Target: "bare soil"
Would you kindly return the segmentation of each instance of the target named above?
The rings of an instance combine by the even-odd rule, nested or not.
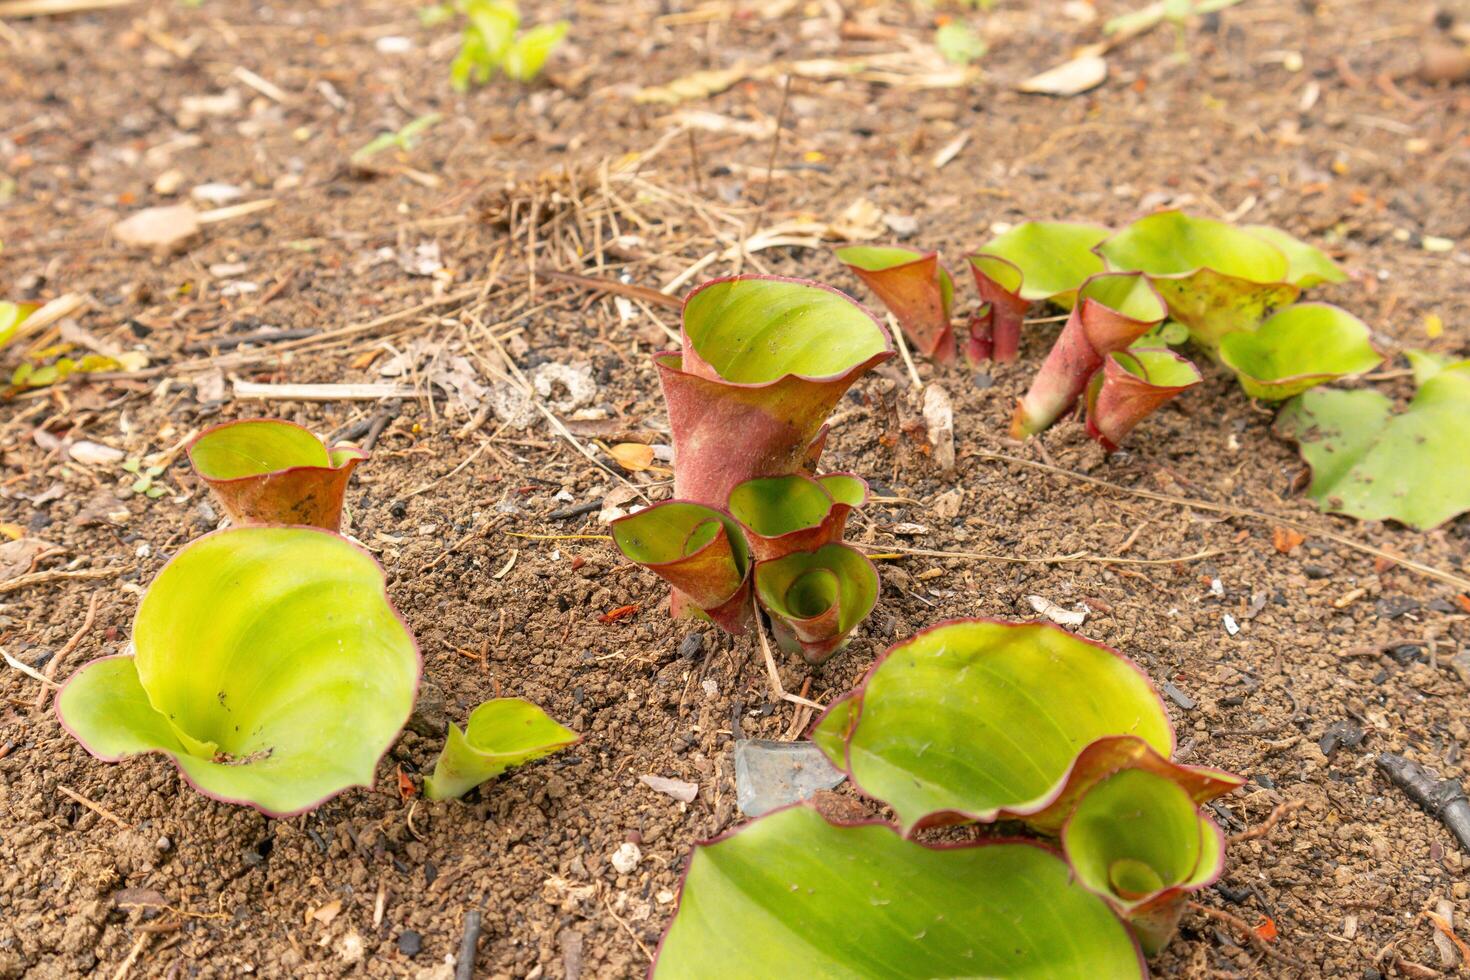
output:
[[[327,435],[380,416],[383,402],[250,402],[232,396],[233,381],[413,384],[348,494],[352,533],[378,554],[426,657],[422,705],[369,791],[350,791],[307,816],[278,821],[201,797],[156,757],[109,766],[91,759],[36,702],[38,684],[7,667],[0,684],[0,977],[449,976],[469,909],[483,913],[477,977],[632,977],[646,970],[692,843],[735,825],[732,739],[797,737],[811,716],[772,698],[756,648],[666,618],[661,585],[596,538],[515,535],[602,535],[596,513],[553,518],[622,486],[541,422],[521,431],[471,413],[428,378],[458,355],[480,386],[510,368],[587,365],[596,388],[587,404],[562,412],[582,443],[668,440],[650,352],[666,345],[675,310],[618,301],[549,276],[568,270],[657,288],[748,234],[797,219],[888,223],[960,266],[997,223],[1063,217],[1118,224],[1164,204],[1277,225],[1326,244],[1354,279],[1318,292],[1370,322],[1388,352],[1415,345],[1464,355],[1470,342],[1470,90],[1414,78],[1420,47],[1470,10],[1391,0],[1250,1],[1189,25],[1182,62],[1167,26],[1118,47],[1105,86],[1072,99],[1020,95],[1009,86],[1100,34],[1051,2],[1008,0],[966,17],[991,44],[980,78],[962,87],[920,88],[935,14],[904,3],[545,3],[529,14],[573,19],[570,42],[535,86],[491,85],[460,98],[446,84],[453,30],[421,27],[412,4],[379,2],[184,4],[155,0],[112,11],[0,23],[0,233],[0,295],[21,300],[84,292],[96,301],[76,322],[105,344],[147,352],[152,372],[17,394],[0,406],[0,520],[65,550],[40,567],[105,576],[58,578],[0,593],[0,644],[43,670],[98,607],[56,675],[124,649],[140,591],[181,544],[217,525],[205,490],[175,453],[157,500],[131,493],[121,467],[68,460],[66,445],[89,439],[140,456],[175,449],[191,431],[228,418],[279,413]],[[1317,535],[1281,554],[1269,520],[1228,517],[973,454],[1002,453],[1135,488],[1292,518],[1469,577],[1470,520],[1424,534],[1321,515],[1299,495],[1301,462],[1258,409],[1220,374],[1140,427],[1123,454],[1108,458],[1069,422],[1022,446],[1003,438],[1010,407],[1044,354],[1053,327],[1035,326],[1015,366],[917,368],[953,396],[960,464],[954,476],[937,471],[904,367],[891,363],[859,384],[837,414],[825,465],[867,474],[883,498],[853,523],[859,542],[1030,559],[1086,553],[1153,564],[910,556],[885,562],[881,604],[848,651],[817,671],[784,661],[783,683],[822,703],[848,689],[887,644],[941,618],[971,615],[1034,618],[1028,594],[1092,611],[1081,632],[1132,655],[1166,691],[1186,759],[1243,772],[1250,783],[1215,809],[1229,833],[1259,825],[1280,802],[1303,804],[1266,834],[1232,847],[1226,878],[1198,898],[1276,937],[1255,945],[1198,911],[1153,966],[1161,976],[1423,976],[1449,971],[1423,912],[1443,898],[1470,917],[1464,854],[1447,830],[1382,778],[1372,757],[1391,750],[1461,780],[1470,709],[1453,659],[1470,641],[1466,600],[1456,587]],[[435,760],[445,724],[496,693],[529,697],[582,734],[581,744],[453,802],[429,804],[399,792]],[[108,240],[113,221],[209,183],[231,184],[274,208],[212,226],[183,254],[154,258]],[[637,103],[636,91],[698,70],[899,51],[913,64],[853,77],[756,77],[674,107]],[[868,297],[823,248],[781,246],[708,263],[691,282],[739,267],[821,279]],[[372,136],[434,111],[444,117],[412,150],[381,153],[366,175],[347,162]],[[645,773],[698,782],[699,798],[684,806],[639,783]],[[319,331],[312,338],[234,346],[264,328]],[[609,857],[626,840],[640,845],[641,863],[619,875]],[[405,350],[422,355],[400,379],[379,373]],[[933,157],[965,132],[969,142],[941,169]],[[1400,372],[1377,383],[1402,398],[1411,384]],[[1424,249],[1425,235],[1458,242],[1449,253]],[[659,496],[658,473],[629,476]],[[175,196],[154,186],[177,169]],[[1128,7],[1097,0],[1100,19]]]

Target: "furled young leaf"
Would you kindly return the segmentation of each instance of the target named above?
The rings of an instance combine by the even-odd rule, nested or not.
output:
[[[744,527],[756,560],[774,559],[794,551],[812,551],[827,544],[841,542],[849,514],[867,500],[867,483],[852,474],[830,474],[817,478],[795,473],[791,476],[763,478],[743,482],[731,492],[727,511]]]
[[[1256,330],[1233,333],[1222,338],[1219,350],[1220,361],[1236,373],[1243,390],[1252,398],[1271,401],[1283,401],[1322,383],[1368,371],[1382,362],[1382,356],[1372,347],[1368,325],[1338,307],[1317,303],[1299,303],[1277,312]]]
[[[1272,244],[1284,254],[1289,264],[1285,280],[1303,289],[1308,289],[1325,282],[1334,283],[1346,281],[1348,277],[1334,261],[1319,249],[1296,238],[1285,231],[1269,225],[1245,225],[1244,230]]]
[[[841,544],[828,544],[814,551],[800,551],[757,563],[754,574],[755,593],[771,619],[773,633],[784,651],[800,653],[807,662],[819,665],[847,645],[852,631],[870,614],[876,603],[879,587],[878,573],[870,560],[854,549]]]
[[[1110,902],[1137,933],[1146,954],[1153,955],[1167,945],[1183,912],[1187,894],[1213,884],[1223,869],[1225,846],[1223,835],[1182,787],[1165,777],[1139,769],[1126,769],[1097,782],[1080,800],[1061,831],[1063,851],[1080,884]]]
[[[722,508],[735,485],[752,478],[813,470],[820,450],[825,418],[858,376],[895,354],[886,330],[868,311],[837,290],[811,282],[774,277],[748,276],[710,281],[688,294],[683,309],[682,351],[655,355],[674,438],[675,497]]]
[[[1470,360],[1443,367],[1424,380],[1407,410],[1395,415],[1392,401],[1376,391],[1310,390],[1286,406],[1278,419],[1279,432],[1299,442],[1302,456],[1314,472],[1308,494],[1323,510],[1347,514],[1363,520],[1395,520],[1422,531],[1436,527],[1470,509],[1470,454],[1465,451],[1466,420],[1470,418]]]
[[[111,763],[138,753],[160,752],[172,758],[192,785],[208,795],[282,817],[307,811],[351,786],[371,786],[377,765],[409,717],[421,667],[416,645],[386,596],[384,574],[370,555],[343,538],[316,528],[244,527],[211,533],[186,546],[159,573],[139,605],[132,634],[136,655],[97,659],[76,672],[57,695],[57,712],[63,726],[95,756]]]
[[[1091,378],[1102,365],[1107,354],[1124,349],[1164,319],[1168,307],[1141,273],[1103,273],[1090,278],[1077,290],[1079,299],[1026,395],[1018,403],[1011,425],[1011,437],[1022,438],[1042,431],[1077,403]]]
[[[924,252],[900,246],[852,246],[836,250],[836,257],[851,269],[878,297],[895,317],[918,351],[925,356],[941,362],[953,361],[955,354],[955,341],[950,322],[950,313],[953,301],[953,283],[948,273],[940,264],[937,252]]]
[[[506,52],[502,68],[507,77],[523,83],[534,80],[540,73],[549,57],[564,39],[570,26],[568,21],[563,20],[552,23],[540,25],[519,34]]]
[[[1172,317],[1185,324],[1196,342],[1213,351],[1224,335],[1241,330],[1252,330],[1277,309],[1295,301],[1301,287],[1290,280],[1292,269],[1282,250],[1259,236],[1223,222],[1186,215],[1178,211],[1163,211],[1144,217],[1101,243],[1097,250],[1111,270],[1147,273],[1169,305]]]
[[[887,650],[858,688],[824,715],[812,737],[837,767],[845,769],[863,792],[892,806],[905,830],[964,820],[992,821],[1006,814],[1023,817],[1042,812],[1062,792],[1076,758],[1091,742],[1111,736],[1134,735],[1166,758],[1173,750],[1173,736],[1163,706],[1148,679],[1135,665],[1112,650],[1049,625],[958,620],[927,629]],[[1016,738],[1024,736],[1024,751],[1018,751]]]
[[[554,721],[537,706],[520,698],[495,698],[480,705],[470,714],[465,731],[451,722],[448,727],[445,746],[436,762],[433,774],[423,781],[427,799],[438,800],[460,797],[475,787],[502,774],[509,769],[549,755],[576,742],[576,733]]]
[[[1092,250],[1108,236],[1108,230],[1099,226],[1067,222],[1026,222],[996,237],[968,258],[981,298],[991,305],[991,356],[1000,363],[1016,359],[1022,322],[1031,302],[1051,301],[1068,308],[1074,303],[1076,291],[1086,279],[1105,270],[1103,260]]]
[[[1164,403],[1199,385],[1203,377],[1192,362],[1167,349],[1132,348],[1110,354],[1104,363],[1102,372],[1096,376],[1088,397],[1087,428],[1091,436],[1112,453],[1135,426]]]
[[[256,419],[227,422],[204,431],[189,445],[188,454],[195,471],[208,484],[228,516],[237,524],[311,525],[333,531],[339,530],[345,492],[353,469],[369,455],[356,447],[340,446],[329,451],[317,436],[295,423],[273,419]]]
[[[750,617],[750,558],[747,542],[738,524],[720,510],[685,501],[671,499],[611,522],[613,540],[626,557],[660,576],[675,588],[671,606],[674,616],[702,614],[733,634],[743,634]]]
[[[1132,938],[1104,902],[1072,881],[1067,866],[1049,849],[1018,841],[930,847],[902,839],[885,825],[832,826],[809,807],[799,806],[769,814],[720,839],[698,845],[690,863],[677,909],[652,967],[653,978],[724,980],[798,976],[887,980],[891,978],[1002,977],[1012,980],[1115,980],[1144,977],[1147,971]]]

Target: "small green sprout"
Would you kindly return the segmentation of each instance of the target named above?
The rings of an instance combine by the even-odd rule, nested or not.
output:
[[[569,28],[567,20],[541,25],[525,31],[520,31],[521,17],[518,5],[512,0],[462,0],[457,7],[467,19],[460,51],[451,66],[451,83],[456,90],[464,92],[473,84],[485,84],[498,70],[514,81],[526,83],[535,79],[552,53],[562,42]]]
[[[164,474],[165,467],[157,465],[150,465],[145,468],[139,459],[130,459],[122,464],[122,469],[136,477],[130,488],[134,493],[142,494],[151,499],[156,499],[166,492],[165,487],[154,485],[154,480]]]
[[[950,21],[937,28],[935,36],[935,45],[944,59],[952,64],[965,65],[980,60],[988,51],[988,46],[969,25],[961,21]]]
[[[411,150],[419,136],[439,123],[443,117],[438,113],[431,113],[416,118],[395,132],[384,132],[354,152],[351,159],[354,164],[361,164],[386,149],[395,147],[404,151]]]

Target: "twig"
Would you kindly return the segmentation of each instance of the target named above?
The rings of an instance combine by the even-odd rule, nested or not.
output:
[[[122,962],[112,976],[112,980],[124,980],[130,970],[154,934],[144,930],[139,935],[126,958]]]
[[[455,980],[472,980],[479,936],[481,931],[481,913],[477,910],[470,910],[465,914],[464,927],[454,974]]]
[[[392,383],[321,384],[277,384],[236,381],[234,385],[234,397],[239,400],[281,400],[319,402],[340,401],[369,401],[397,397],[408,397],[414,394],[413,387]]]
[[[1264,836],[1270,833],[1281,819],[1304,806],[1305,800],[1289,800],[1276,806],[1262,823],[1254,827],[1228,837],[1228,844],[1233,845]]]
[[[98,593],[94,592],[91,597],[86,615],[81,626],[61,649],[55,654],[47,665],[45,675],[47,681],[53,683],[60,664],[77,646],[91,628],[95,619],[99,597]],[[43,685],[35,700],[35,709],[44,709],[49,687]]]
[[[775,164],[781,141],[782,132],[784,127],[792,83],[793,75],[788,73],[785,78],[782,93],[782,100],[779,107],[776,125],[772,140],[772,144],[768,160],[766,179],[762,193],[762,198],[759,208],[763,214],[769,199]],[[759,226],[759,219],[755,224]]]
[[[1271,946],[1244,920],[1226,911],[1206,906],[1194,901],[1188,901],[1188,908],[1199,913],[1222,922],[1231,927],[1254,948],[1269,958],[1280,960],[1304,971],[1309,969],[1308,964]]]
[[[64,785],[58,784],[57,789],[72,800],[111,822],[122,829],[128,829],[128,824],[105,808]]]
[[[780,679],[772,651],[766,638],[760,617],[761,613],[758,601],[753,595],[752,601],[754,620],[753,624],[763,655],[772,690],[778,700],[783,700],[821,711],[825,710],[822,705],[786,691]]]
[[[1086,562],[1104,564],[1167,565],[1197,561],[1229,553],[1231,549],[1213,549],[1178,557],[1158,559],[1144,559],[1113,556],[1095,556],[1082,552],[1066,555],[1035,557],[1023,557],[971,552],[957,552],[910,548],[893,545],[879,545],[854,542],[853,547],[870,550],[877,553],[873,557],[889,553],[946,558],[954,558],[1020,564],[1060,564]]]
[[[1385,752],[1377,755],[1376,764],[1404,793],[1427,813],[1441,821],[1454,835],[1465,850],[1470,851],[1470,802],[1459,782],[1453,779],[1436,781],[1419,765],[1400,755]]]
[[[185,345],[184,350],[189,353],[206,353],[229,350],[248,344],[267,344],[314,337],[321,333],[315,328],[277,329],[273,328],[249,333],[233,335],[192,342]]]
[[[362,448],[366,451],[371,452],[387,426],[400,412],[402,403],[401,399],[393,399],[388,401],[375,417],[371,421],[363,440]]]
[[[1056,474],[1125,494],[1163,502],[1292,528],[1303,533],[1325,538],[1346,547],[1390,561],[1425,576],[1445,582],[1470,592],[1470,579],[1405,558],[1379,548],[1359,542],[1344,535],[1289,518],[1251,509],[1211,503],[1157,492],[1126,487],[1059,467],[998,453],[975,450],[966,455],[1020,465]]]
[[[632,939],[649,961],[653,962],[653,956],[646,946],[633,930],[612,908],[610,902],[604,893],[601,898],[608,913],[613,919]]]
[[[0,655],[8,665],[44,685],[55,687],[60,687],[43,674],[16,658],[3,648],[0,648]]]
[[[611,280],[553,270],[543,270],[542,274],[549,278],[577,285],[585,289],[615,294],[675,310],[681,309],[683,304],[678,298],[648,287]]]
[[[137,0],[12,0],[6,3],[0,3],[0,18],[15,18],[52,15],[112,8],[130,5]]]
[[[889,313],[886,318],[888,326],[908,371],[909,376],[915,390],[922,390],[923,386],[911,356],[901,328],[893,315]]]

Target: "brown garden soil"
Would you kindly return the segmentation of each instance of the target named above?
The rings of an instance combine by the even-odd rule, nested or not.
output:
[[[140,593],[170,555],[219,521],[178,447],[195,430],[229,418],[277,413],[325,434],[387,422],[349,494],[350,532],[378,555],[425,658],[420,707],[368,790],[350,790],[309,815],[278,821],[195,794],[161,758],[96,762],[37,703],[38,683],[7,667],[0,681],[0,976],[450,976],[468,910],[484,914],[477,977],[639,976],[667,921],[692,842],[734,827],[733,739],[799,737],[811,713],[772,697],[757,646],[668,620],[661,583],[618,558],[594,512],[558,517],[623,487],[534,414],[524,430],[471,406],[511,368],[587,367],[594,387],[580,406],[560,384],[544,399],[602,464],[598,443],[669,441],[650,353],[667,345],[676,309],[605,295],[551,276],[562,269],[658,289],[715,252],[689,282],[742,269],[816,278],[869,297],[811,236],[813,221],[941,249],[954,267],[998,225],[1050,217],[1119,224],[1161,205],[1277,225],[1325,244],[1353,279],[1318,292],[1371,323],[1385,352],[1418,345],[1463,356],[1470,341],[1470,89],[1415,78],[1421,48],[1470,14],[1402,0],[1250,1],[1189,25],[1183,63],[1166,27],[1118,46],[1106,85],[1073,99],[1018,95],[1012,84],[1065,58],[1124,3],[1071,4],[1010,0],[966,17],[991,46],[977,79],[948,88],[930,47],[936,12],[876,2],[546,2],[528,14],[572,19],[571,39],[536,85],[493,84],[460,98],[447,87],[453,27],[424,28],[410,2],[154,2],[104,12],[0,22],[0,296],[44,300],[72,291],[92,298],[66,336],[148,355],[146,371],[18,394],[0,406],[0,522],[57,548],[38,568],[61,573],[0,593],[0,644],[63,679],[87,660],[124,651]],[[1470,519],[1426,533],[1320,515],[1302,496],[1297,452],[1221,373],[1140,427],[1122,454],[1107,458],[1071,421],[1022,446],[1005,438],[1005,420],[1053,336],[1048,325],[1029,328],[1017,365],[917,369],[954,399],[959,471],[938,471],[905,367],[893,361],[861,382],[836,413],[825,466],[867,474],[880,496],[851,530],[863,544],[1004,556],[888,559],[879,607],[847,651],[816,671],[782,660],[783,685],[822,703],[847,690],[889,643],[948,616],[1035,618],[1028,595],[1091,611],[1080,632],[1128,653],[1165,689],[1185,760],[1239,771],[1250,781],[1214,808],[1228,834],[1259,827],[1280,803],[1300,803],[1267,833],[1231,846],[1226,876],[1198,899],[1275,938],[1251,943],[1223,919],[1193,910],[1153,968],[1162,976],[1428,976],[1452,971],[1423,912],[1445,899],[1470,918],[1464,851],[1372,764],[1379,751],[1401,752],[1445,777],[1464,778],[1467,677],[1452,668],[1470,638],[1464,589],[1328,538],[1328,531],[1466,579]],[[410,799],[451,721],[494,694],[526,696],[581,733],[581,744],[449,804]],[[156,258],[109,239],[115,220],[208,183],[231,184],[274,208],[212,225],[182,254]],[[753,77],[673,106],[638,103],[636,91],[696,72],[807,59],[873,59],[861,74],[808,64]],[[411,384],[395,415],[383,400],[317,403],[236,398],[234,382]],[[133,493],[120,466],[68,459],[82,439],[170,461],[157,500]],[[431,111],[444,117],[415,147],[348,164],[359,145]],[[698,799],[685,806],[640,783],[646,773],[697,782]],[[749,235],[800,219],[796,242],[737,255]],[[1136,490],[1267,513],[1264,521],[1139,495]],[[1288,518],[1320,532],[1281,552],[1272,533]],[[1398,358],[1378,386],[1399,398],[1412,393]],[[668,492],[658,471],[625,474],[655,498]],[[631,840],[642,861],[622,875],[609,857]],[[877,811],[844,788],[829,804],[860,815]],[[269,327],[315,334],[239,345]],[[1449,253],[1424,248],[1425,235],[1457,242]]]

